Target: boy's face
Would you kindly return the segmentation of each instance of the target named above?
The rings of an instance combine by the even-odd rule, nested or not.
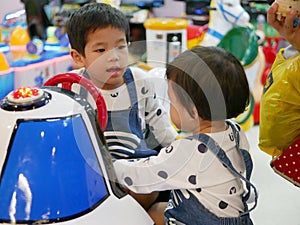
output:
[[[88,33],[87,38],[87,42],[84,50],[85,52],[85,57],[79,54],[76,50],[72,49],[71,51],[71,55],[78,66],[86,68],[91,79],[96,86],[103,89],[112,89],[116,88],[120,86],[124,83],[123,75],[125,71],[128,64],[128,49],[125,32],[121,30],[109,26],[109,27],[98,29],[93,32]]]

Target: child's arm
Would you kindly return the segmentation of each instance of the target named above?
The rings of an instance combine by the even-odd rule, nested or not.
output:
[[[201,155],[197,150],[197,141],[193,141],[186,139],[182,139],[174,142],[169,146],[162,149],[161,150],[158,156],[153,156],[148,158],[144,158],[131,160],[116,160],[114,163],[114,167],[116,171],[117,177],[121,185],[136,193],[151,193],[154,191],[159,191],[184,188],[196,188],[197,186],[196,179],[197,181],[196,173],[193,177],[194,172],[199,170],[199,162]]]
[[[171,122],[170,116],[162,105],[159,100],[155,100],[157,101],[148,102],[146,108],[150,112],[146,115],[145,119],[147,124],[148,124],[151,131],[154,135],[155,138],[160,145],[165,146],[169,145],[171,142],[175,140],[178,134]]]
[[[169,99],[162,99],[164,98],[168,98],[168,96],[159,96],[155,91],[155,85],[158,85],[159,88],[167,88],[163,86],[168,84],[163,80],[159,82],[159,80],[151,79],[151,78],[146,81],[152,91],[153,90],[145,102],[145,109],[146,113],[145,118],[146,123],[149,125],[150,129],[154,135],[155,139],[163,146],[166,146],[173,142],[178,134],[175,128],[171,123],[170,114],[167,110],[165,105],[162,104],[162,102],[169,102]],[[156,96],[155,98],[152,96]]]

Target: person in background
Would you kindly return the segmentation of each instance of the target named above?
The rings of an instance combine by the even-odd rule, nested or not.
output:
[[[300,82],[299,78],[300,40],[300,34],[298,13],[295,9],[285,12],[279,12],[279,2],[273,2],[267,12],[267,20],[270,25],[276,29],[279,33],[289,44],[288,46],[279,50],[273,63],[269,74],[264,85],[264,90],[261,98],[260,113],[260,117],[259,148],[273,157],[278,156],[294,142],[300,136],[300,116],[299,112],[300,108]]]
[[[168,203],[159,202],[153,205],[149,211],[156,225],[164,224],[213,225],[221,224],[236,225],[253,225],[247,204],[247,200],[253,189],[256,194],[256,189],[250,181],[250,176],[252,169],[252,162],[249,152],[249,144],[245,134],[238,124],[229,119],[234,118],[244,111],[249,102],[249,87],[246,75],[242,66],[238,59],[230,53],[221,48],[215,46],[209,47],[197,46],[180,54],[171,63],[167,65],[166,74],[168,81],[168,93],[171,103],[170,113],[172,121],[178,128],[192,134],[190,136],[179,139],[161,150],[157,156],[152,156],[142,159],[136,159],[128,160],[124,159],[115,161],[114,165],[119,182],[124,188],[137,193],[150,193],[158,191],[171,190],[171,195]],[[241,174],[246,171],[246,178]],[[246,187],[243,186],[243,179],[246,183]]]
[[[177,135],[176,131],[171,124],[169,114],[164,108],[154,92],[154,85],[156,85],[144,71],[138,68],[128,66],[128,60],[129,56],[128,47],[130,35],[129,23],[125,15],[119,10],[107,4],[101,3],[88,3],[73,12],[67,23],[67,32],[70,42],[71,48],[70,53],[75,63],[80,69],[72,71],[88,78],[100,89],[106,103],[108,114],[108,122],[107,127],[104,133],[110,153],[114,159],[147,157],[159,153],[154,149],[160,146],[165,146],[171,143]],[[146,210],[150,207],[157,197],[158,193],[136,195],[131,193]],[[156,140],[159,146],[148,146],[146,141],[150,132]],[[83,88],[75,91],[83,95],[87,96],[87,100],[92,99]]]

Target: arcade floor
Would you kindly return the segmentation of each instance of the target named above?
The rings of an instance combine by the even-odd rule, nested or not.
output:
[[[274,173],[269,165],[271,157],[258,148],[258,144],[259,126],[257,125],[246,131],[246,132],[250,145],[250,150],[253,158],[254,168],[252,178],[252,180],[258,189],[259,195],[258,202],[258,206],[252,211],[251,215],[254,225],[300,225],[300,189],[295,186]]]

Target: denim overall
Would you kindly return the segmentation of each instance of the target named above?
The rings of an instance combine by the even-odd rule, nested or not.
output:
[[[231,162],[224,152],[220,147],[209,135],[203,134],[195,135],[189,138],[197,139],[205,144],[232,173],[241,179],[246,182],[246,187],[248,191],[246,195],[241,197],[244,205],[244,212],[241,213],[239,217],[218,217],[203,206],[194,195],[190,193],[190,198],[188,199],[185,198],[180,190],[174,190],[171,194],[167,209],[165,212],[165,223],[168,225],[236,225],[253,225],[252,221],[250,217],[249,212],[255,208],[257,204],[257,192],[255,187],[251,182],[250,184],[250,179],[253,167],[252,161],[249,152],[245,150],[239,148],[239,134],[236,129],[235,125],[228,121],[228,123],[232,128],[233,132],[235,136],[236,144],[240,151],[246,166],[246,177],[242,176],[233,166]],[[249,210],[246,202],[250,196],[250,192],[251,186],[254,191],[255,197],[255,205]],[[175,193],[178,197],[178,198],[183,200],[177,205],[174,204],[173,196]]]
[[[141,124],[141,120],[139,116],[139,112],[138,101],[135,83],[133,77],[131,70],[127,68],[124,74],[125,83],[126,83],[129,95],[131,102],[131,106],[127,109],[122,110],[108,111],[108,121],[106,129],[104,133],[110,152],[113,158],[117,159],[126,158],[136,158],[147,157],[152,155],[156,155],[159,153],[156,151],[148,148],[146,144],[143,136]],[[90,78],[85,70],[84,77]]]

